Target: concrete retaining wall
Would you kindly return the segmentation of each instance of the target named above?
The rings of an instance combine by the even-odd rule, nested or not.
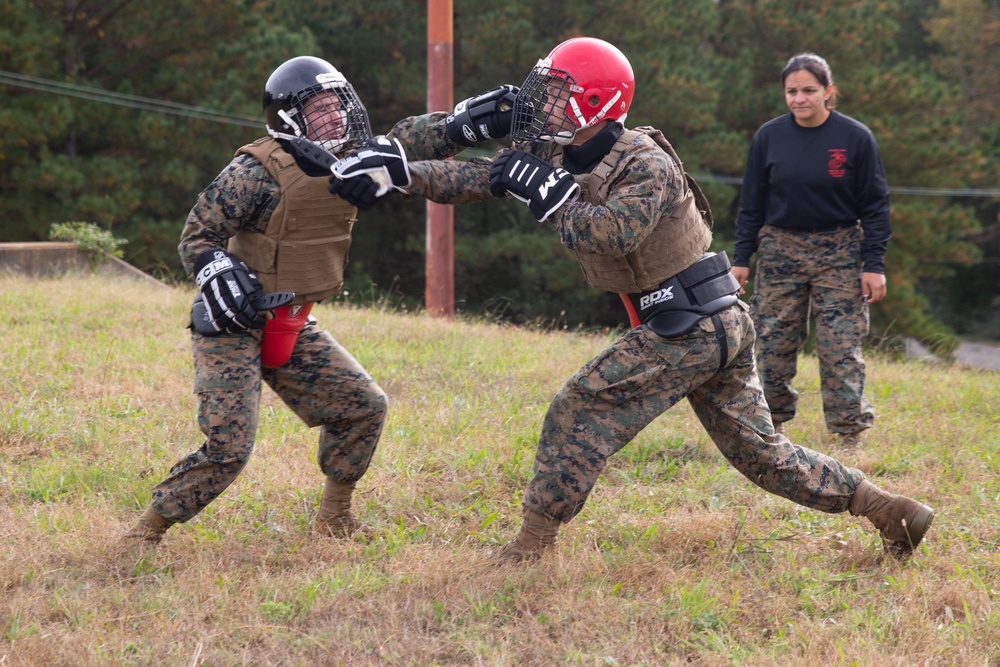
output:
[[[108,255],[94,268],[89,257],[76,243],[66,242],[27,242],[25,243],[0,243],[0,273],[13,273],[37,277],[52,277],[72,273],[88,273],[93,272],[100,275],[150,281],[159,284],[163,283],[142,271],[118,258]]]

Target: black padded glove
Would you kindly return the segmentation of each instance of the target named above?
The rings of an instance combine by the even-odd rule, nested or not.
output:
[[[452,113],[448,115],[445,121],[445,129],[448,136],[455,143],[464,146],[473,146],[491,139],[502,139],[510,133],[514,102],[519,90],[517,86],[503,85],[479,95],[467,99],[457,104]]]
[[[343,158],[335,163],[332,168],[333,177],[345,180],[366,174],[379,186],[377,196],[383,196],[390,188],[404,191],[411,183],[406,155],[398,139],[381,136],[375,138],[351,156]]]
[[[256,303],[263,293],[262,286],[244,262],[234,255],[220,248],[213,248],[201,252],[195,259],[195,278],[207,309],[208,324],[218,333],[234,333],[255,329],[263,329],[266,321],[265,317],[257,312]]]
[[[529,209],[539,222],[545,221],[551,214],[569,200],[574,200],[579,196],[580,187],[569,173],[563,169],[554,167],[536,156],[522,151],[505,151],[493,161],[490,173],[490,191],[495,196],[501,196],[506,193],[528,204]]]
[[[363,174],[352,178],[342,179],[335,176],[330,176],[328,188],[331,194],[339,196],[360,210],[366,210],[372,206],[378,198],[377,193],[379,188],[368,174]]]

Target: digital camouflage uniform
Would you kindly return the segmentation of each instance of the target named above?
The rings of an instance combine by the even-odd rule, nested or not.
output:
[[[798,394],[792,387],[792,379],[796,376],[798,355],[807,337],[810,314],[815,318],[816,352],[819,362],[822,401],[827,428],[833,433],[856,433],[872,427],[875,411],[864,396],[865,364],[862,354],[862,344],[869,331],[869,306],[863,298],[859,277],[862,271],[860,226],[805,233],[765,225],[758,234],[758,259],[754,292],[750,301],[758,338],[757,357],[766,398],[775,422],[786,422],[795,416]]]
[[[802,127],[787,113],[764,124],[756,131],[749,151],[740,196],[733,266],[748,267],[755,251],[758,258],[750,309],[758,332],[757,363],[774,422],[781,424],[795,417],[798,393],[792,389],[797,359],[806,339],[811,316],[815,320],[816,352],[819,362],[822,401],[828,430],[843,436],[856,436],[874,424],[874,410],[864,396],[865,369],[861,346],[869,331],[869,307],[862,293],[862,273],[884,274],[884,258],[891,231],[888,186],[877,143],[867,126],[832,109],[819,127]]]
[[[827,512],[845,512],[864,474],[820,453],[790,443],[784,436],[775,434],[754,365],[754,329],[746,304],[738,303],[718,314],[725,330],[728,353],[723,369],[719,371],[721,348],[711,318],[702,319],[691,333],[672,339],[661,338],[645,325],[633,328],[564,383],[547,409],[537,449],[533,477],[524,494],[525,509],[566,523],[579,512],[611,455],[627,445],[646,425],[686,397],[718,448],[743,475],[764,489],[802,505]],[[672,211],[683,188],[683,175],[677,164],[661,150],[645,147],[626,150],[608,180],[615,185],[607,201],[598,206],[582,201],[566,202],[547,221],[568,248],[577,253],[625,254],[637,249],[660,219]],[[491,199],[489,173],[492,159],[474,158],[468,161],[410,161],[413,186],[407,191],[441,203],[464,203]],[[410,153],[439,151],[449,141],[440,128],[445,114],[431,114],[399,121],[393,131]],[[560,150],[553,142],[514,145],[557,166],[562,166]]]
[[[196,515],[232,483],[250,458],[256,434],[262,378],[309,427],[321,427],[317,460],[323,473],[332,480],[352,484],[364,475],[373,456],[387,411],[387,399],[382,389],[353,357],[311,318],[298,335],[289,362],[276,368],[261,368],[260,331],[208,337],[191,330],[195,375],[194,391],[199,398],[198,423],[206,439],[200,448],[182,458],[171,468],[169,476],[153,489],[151,507],[168,520],[184,522]],[[277,182],[256,158],[242,153],[201,193],[188,218],[178,250],[187,273],[192,274],[196,255],[205,249],[221,247],[240,230],[264,234],[281,195]]]

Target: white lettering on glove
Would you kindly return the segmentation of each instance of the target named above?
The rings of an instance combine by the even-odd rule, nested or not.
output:
[[[403,192],[412,184],[405,153],[398,139],[381,136],[372,141],[353,155],[343,158],[333,165],[332,172],[335,177],[344,180],[362,175],[367,175],[379,186],[375,196],[381,197],[392,188]]]

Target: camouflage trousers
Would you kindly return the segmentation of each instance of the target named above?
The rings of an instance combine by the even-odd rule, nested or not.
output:
[[[828,430],[842,434],[858,433],[872,427],[875,411],[864,397],[865,363],[862,354],[862,344],[869,331],[869,310],[861,291],[861,228],[853,227],[827,232],[801,233],[765,226],[760,231],[754,292],[750,302],[757,333],[757,361],[766,397],[775,422],[785,422],[795,417],[798,395],[791,383],[797,372],[797,359],[807,336],[810,314],[814,320],[824,414]]]
[[[534,475],[525,491],[524,508],[566,523],[580,511],[608,460],[662,413],[685,397],[722,455],[744,476],[763,489],[804,506],[831,513],[846,511],[857,485],[864,479],[863,473],[821,453],[794,444],[775,432],[754,365],[754,328],[746,304],[740,302],[719,314],[725,332],[728,350],[725,368],[719,371],[721,347],[711,318],[703,319],[690,334],[674,339],[662,339],[645,326],[634,328],[591,361],[566,382],[551,402],[544,420],[534,466]]]
[[[339,482],[355,482],[364,475],[373,456],[387,412],[387,396],[366,371],[334,338],[310,320],[298,335],[290,360],[281,367],[270,369],[261,367],[259,334],[208,337],[192,332],[195,373],[194,389],[199,399],[198,423],[206,439],[200,448],[183,457],[172,467],[167,478],[153,489],[151,505],[159,514],[181,523],[195,516],[232,483],[250,458],[256,435],[262,378],[292,411],[310,427],[320,426],[318,462],[323,473]]]

